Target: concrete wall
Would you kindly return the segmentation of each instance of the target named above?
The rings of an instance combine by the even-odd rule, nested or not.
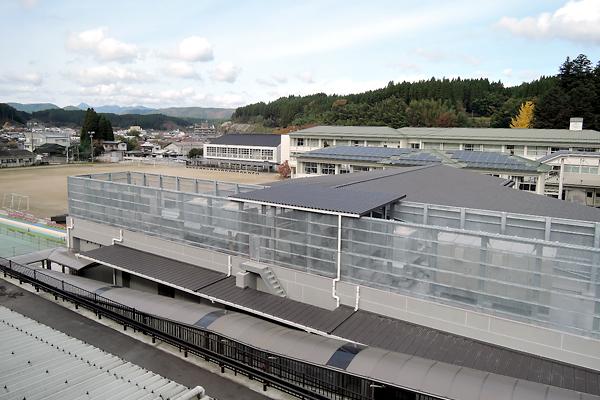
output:
[[[360,309],[376,313],[502,346],[594,369],[600,369],[600,340],[580,336],[497,316],[380,290],[361,286],[358,304]],[[123,244],[129,247],[194,264],[227,274],[228,256],[217,252],[171,242],[133,232],[123,231]],[[336,305],[332,295],[332,279],[322,277],[275,266],[270,266],[289,298],[333,310]],[[103,245],[112,245],[112,238],[119,236],[119,229],[75,218],[71,234],[75,238],[83,239]],[[357,302],[356,285],[343,282],[338,282],[337,291],[342,304],[354,307]],[[139,282],[132,276],[131,287],[141,290],[156,292],[157,286]],[[238,257],[231,257],[233,274],[241,271],[240,264],[249,260]],[[256,286],[258,290],[268,291],[267,286],[259,281]]]

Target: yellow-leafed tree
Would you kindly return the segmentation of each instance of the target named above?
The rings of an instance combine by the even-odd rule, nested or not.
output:
[[[530,128],[533,122],[535,105],[532,101],[527,101],[522,104],[516,117],[511,118],[511,122],[510,127],[513,128]]]

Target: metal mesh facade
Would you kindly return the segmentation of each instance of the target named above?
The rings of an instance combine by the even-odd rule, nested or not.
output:
[[[342,280],[348,282],[500,315],[589,336],[600,337],[600,248],[600,230],[597,223],[400,202],[396,207],[394,217],[402,221],[367,218],[342,218]],[[225,196],[257,187],[163,177],[124,173],[120,174],[69,178],[69,208],[72,216],[136,231],[192,245],[244,256],[259,261],[328,277],[336,276],[337,244],[337,216],[229,201]]]

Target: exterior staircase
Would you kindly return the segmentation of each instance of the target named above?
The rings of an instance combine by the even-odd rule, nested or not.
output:
[[[286,294],[280,283],[278,279],[274,273],[268,265],[252,261],[248,261],[241,264],[241,268],[245,271],[254,273],[260,276],[262,280],[268,288],[270,293],[277,296],[282,297],[286,297]]]

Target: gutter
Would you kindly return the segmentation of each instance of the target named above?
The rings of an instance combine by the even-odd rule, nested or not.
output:
[[[341,253],[342,219],[342,214],[338,214],[338,226],[337,249],[337,271],[336,278],[333,279],[332,284],[332,296],[336,301],[336,309],[340,304],[340,298],[337,294],[337,284],[341,278]]]
[[[254,309],[198,292],[143,274],[117,266],[79,253],[75,256],[83,259],[104,265],[117,270],[123,271],[142,278],[165,285],[190,294],[203,298],[212,302],[222,304],[233,308],[287,325],[304,331],[310,333],[359,345],[363,345],[365,344],[335,335],[297,323],[263,312]]]

